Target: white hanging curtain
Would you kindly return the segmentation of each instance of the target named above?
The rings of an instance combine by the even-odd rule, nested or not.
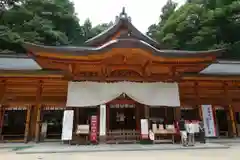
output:
[[[91,82],[69,82],[68,87],[67,106],[72,107],[80,107],[95,106],[103,104],[115,99],[123,93],[127,94],[131,98],[136,101],[143,104],[151,106],[166,106],[175,107],[180,106],[179,94],[178,85],[177,83],[164,83],[160,82],[152,83],[125,82],[107,83]]]

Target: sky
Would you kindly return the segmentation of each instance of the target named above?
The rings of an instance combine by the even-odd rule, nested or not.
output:
[[[124,6],[127,14],[131,17],[133,25],[142,32],[145,33],[150,25],[158,22],[159,21],[159,17],[161,13],[161,8],[166,4],[167,0],[71,0],[74,2],[75,6],[75,10],[77,13],[81,24],[83,23],[85,19],[89,18],[91,21],[93,26],[103,23],[108,23],[111,21],[115,22],[115,17],[118,16]],[[186,0],[172,0],[178,3],[179,5],[183,4]]]

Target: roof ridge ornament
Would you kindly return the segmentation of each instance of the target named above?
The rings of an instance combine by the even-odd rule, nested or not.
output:
[[[125,11],[125,7],[123,7],[122,10],[121,14],[120,12],[120,17],[127,17],[127,13]]]
[[[124,8],[123,6],[122,11],[119,16],[120,17],[117,16],[116,18],[121,18],[119,19],[123,18],[121,19],[126,19],[131,22],[131,17],[127,15],[126,11],[125,10],[125,6]]]

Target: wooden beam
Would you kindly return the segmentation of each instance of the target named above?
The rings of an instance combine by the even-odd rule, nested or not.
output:
[[[193,81],[191,80],[206,81],[216,82],[225,81],[240,81],[240,76],[224,76],[208,75],[202,75],[188,76],[186,75],[182,77],[182,80],[186,81],[185,80]]]

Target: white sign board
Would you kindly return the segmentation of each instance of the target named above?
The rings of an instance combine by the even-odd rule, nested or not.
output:
[[[151,129],[149,132],[149,139],[153,141],[155,140],[155,136],[153,132],[152,131]]]
[[[202,105],[202,111],[204,126],[205,132],[205,136],[208,137],[215,137],[216,135],[216,130],[214,120],[212,106],[210,105]]]
[[[76,135],[77,134],[89,134],[89,127],[90,129],[89,125],[77,125]]]
[[[64,111],[63,122],[62,131],[62,135],[61,139],[64,140],[72,140],[73,125],[74,111],[72,110],[66,110]]]
[[[102,104],[104,105],[100,105],[100,136],[105,136],[106,134],[106,104]]]
[[[146,119],[141,119],[141,135],[143,139],[148,139],[149,132],[148,127],[148,120]]]
[[[45,138],[46,138],[47,132],[48,123],[42,123],[41,132],[42,137]]]

